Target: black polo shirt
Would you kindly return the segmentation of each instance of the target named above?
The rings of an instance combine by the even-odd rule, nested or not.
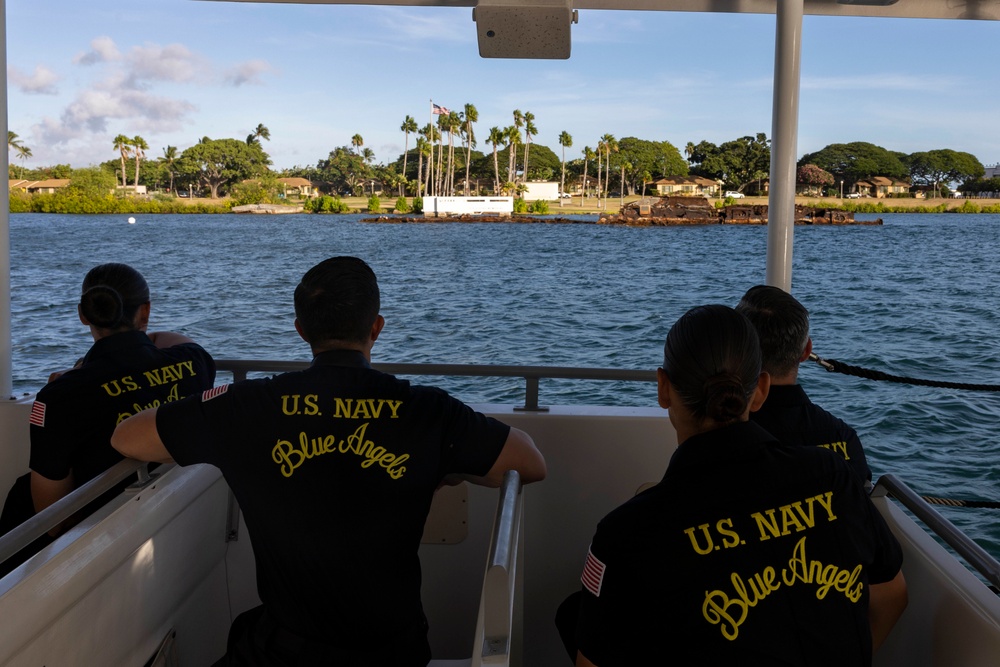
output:
[[[162,407],[157,416],[157,432],[173,457],[179,464],[210,463],[220,468],[241,505],[254,546],[259,594],[269,614],[280,626],[303,637],[345,648],[369,649],[399,640],[403,632],[422,620],[418,547],[432,496],[444,476],[451,473],[486,474],[495,462],[507,438],[510,427],[476,412],[439,389],[416,386],[372,369],[359,351],[339,350],[318,355],[309,369],[214,389],[190,400]]]
[[[870,584],[890,581],[901,568],[901,549],[843,458],[823,449],[783,445],[754,423],[743,422],[689,438],[677,449],[661,482],[613,511],[599,523],[586,563],[578,639],[580,651],[600,667],[658,664],[807,665],[871,665],[871,641],[867,610]]]
[[[191,343],[160,349],[142,331],[130,331],[112,335],[96,341],[84,358],[81,366],[67,372],[43,388],[37,395],[30,418],[30,469],[50,480],[62,480],[73,470],[75,486],[79,486],[124,458],[109,445],[111,436],[118,422],[146,408],[157,406],[198,393],[214,385],[215,365],[209,354],[199,345]]]
[[[861,442],[855,430],[843,421],[812,402],[799,384],[789,385],[771,385],[767,399],[761,408],[750,415],[751,421],[759,424],[779,440],[792,445],[816,446],[829,449],[841,455],[862,479],[870,481],[872,476]]]

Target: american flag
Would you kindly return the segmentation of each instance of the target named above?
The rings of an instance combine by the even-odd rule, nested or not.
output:
[[[581,577],[581,581],[585,588],[596,597],[599,597],[603,582],[603,576],[606,568],[605,564],[595,557],[589,549],[583,572]]]
[[[38,401],[34,401],[31,410],[29,418],[29,423],[43,428],[45,424],[45,416],[46,408],[45,404]]]
[[[437,115],[442,115],[451,114],[450,110],[442,106],[432,103],[432,114]]]
[[[225,393],[228,389],[230,385],[226,384],[212,388],[203,392],[202,397],[202,401],[205,402]]]

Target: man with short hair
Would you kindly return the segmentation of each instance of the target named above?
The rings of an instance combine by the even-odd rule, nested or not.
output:
[[[544,460],[527,434],[477,412],[437,388],[415,386],[370,368],[370,352],[384,325],[376,276],[364,261],[351,257],[334,257],[308,270],[295,291],[296,330],[310,346],[315,359],[309,369],[215,388],[194,398],[143,412],[121,423],[111,442],[124,455],[145,460],[210,463],[220,468],[239,502],[253,540],[261,605],[237,618],[230,631],[227,664],[334,664],[394,667],[425,666],[431,657],[420,597],[419,542],[435,488],[458,479],[498,487],[506,470],[518,470],[523,482],[539,481],[547,474]]]
[[[860,439],[852,427],[812,402],[797,381],[799,364],[808,359],[812,351],[812,343],[809,333],[808,311],[799,301],[783,290],[772,286],[759,285],[749,289],[735,308],[748,318],[757,330],[761,345],[763,369],[771,375],[771,389],[766,401],[758,411],[751,413],[750,419],[763,427],[781,441],[790,444],[825,447],[843,456],[863,482],[871,482],[871,473]]]

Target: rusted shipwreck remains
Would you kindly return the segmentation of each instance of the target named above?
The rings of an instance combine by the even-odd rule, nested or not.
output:
[[[641,199],[623,206],[618,214],[600,215],[598,224],[641,226],[670,226],[719,224],[742,225],[767,225],[768,208],[767,204],[741,205],[731,205],[717,209],[704,197],[663,197]],[[805,225],[882,225],[882,219],[863,221],[854,220],[854,212],[796,205],[795,210],[795,223]]]

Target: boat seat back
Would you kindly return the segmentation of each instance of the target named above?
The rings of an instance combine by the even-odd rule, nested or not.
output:
[[[3,445],[0,449],[0,507],[17,478],[28,472],[30,452],[29,418],[34,396],[29,396],[10,401],[0,402],[0,433],[4,434]]]
[[[907,582],[909,602],[903,615],[875,657],[873,667],[893,667],[897,665],[912,667],[950,667],[956,665],[967,667],[996,667],[1000,653],[1000,598],[897,506],[894,502],[883,496],[871,498],[902,546],[904,558],[903,572]]]

